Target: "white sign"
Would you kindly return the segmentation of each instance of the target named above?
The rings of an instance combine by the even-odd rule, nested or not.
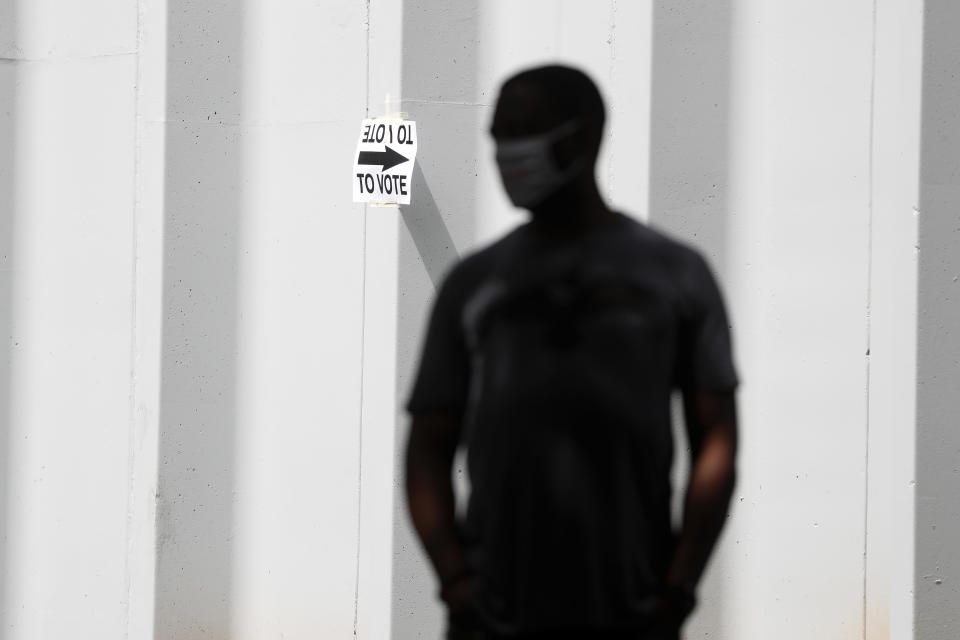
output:
[[[362,121],[353,170],[353,202],[409,204],[413,169],[417,148],[416,122],[397,119],[366,119]]]

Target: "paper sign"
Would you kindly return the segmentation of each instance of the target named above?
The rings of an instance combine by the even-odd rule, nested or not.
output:
[[[409,204],[413,169],[417,148],[416,122],[398,119],[366,119],[362,121],[353,167],[353,202],[364,202]]]

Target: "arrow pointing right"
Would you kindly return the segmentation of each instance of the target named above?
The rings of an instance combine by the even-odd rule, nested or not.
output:
[[[385,171],[401,163],[408,161],[408,159],[385,144],[385,151],[363,151],[359,152],[358,161],[358,165],[382,165],[381,171]]]

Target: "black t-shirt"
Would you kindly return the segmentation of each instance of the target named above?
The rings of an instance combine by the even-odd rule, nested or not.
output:
[[[624,215],[618,213],[605,223],[573,239],[543,237],[529,223],[457,264],[443,281],[433,308],[419,370],[407,408],[410,413],[448,412],[462,417],[461,444],[467,447],[467,469],[471,487],[466,517],[460,524],[470,565],[475,574],[475,607],[490,626],[507,633],[563,627],[642,628],[648,621],[672,554],[673,540],[670,519],[670,473],[673,451],[669,409],[671,390],[731,390],[737,385],[723,301],[708,266],[697,252]]]

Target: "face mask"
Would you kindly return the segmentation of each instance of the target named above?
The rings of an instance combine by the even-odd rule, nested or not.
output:
[[[567,168],[561,171],[556,165],[552,150],[554,143],[578,129],[580,125],[575,121],[570,121],[547,133],[520,139],[497,142],[496,158],[506,192],[514,205],[525,208],[534,207],[571,179],[579,171],[583,164],[582,158],[575,161]]]

